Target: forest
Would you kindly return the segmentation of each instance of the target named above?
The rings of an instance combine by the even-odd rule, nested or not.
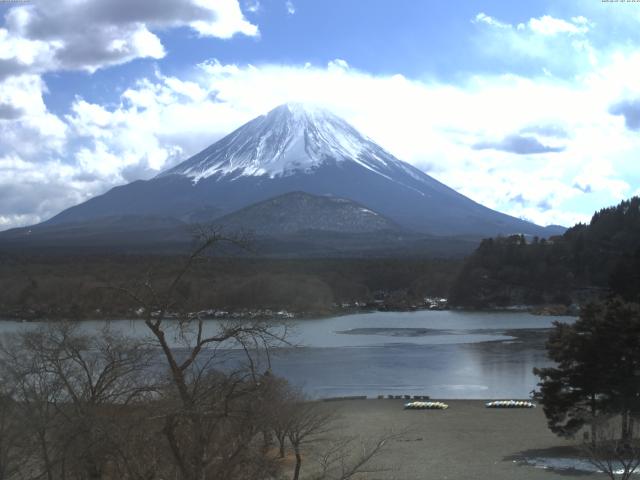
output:
[[[590,300],[611,295],[618,295],[629,301],[637,301],[640,294],[640,197],[634,197],[613,207],[602,209],[594,214],[589,224],[577,224],[562,235],[544,239],[534,238],[528,239],[521,235],[485,239],[471,256],[466,259],[451,288],[450,300],[454,305],[471,308],[487,308],[514,305],[569,304],[581,304]]]
[[[366,259],[274,259],[235,257],[207,257],[190,270],[182,285],[181,303],[175,306],[176,310],[192,312],[211,309],[232,312],[260,309],[287,310],[299,316],[332,314],[339,309],[370,305],[377,308],[408,309],[424,303],[424,296],[445,297],[460,265],[460,260],[419,258],[413,259],[372,258]],[[165,285],[185,259],[180,256],[87,255],[81,256],[18,256],[11,254],[0,258],[0,317],[34,319],[130,318],[139,305],[118,294],[117,288],[134,286],[147,278]]]

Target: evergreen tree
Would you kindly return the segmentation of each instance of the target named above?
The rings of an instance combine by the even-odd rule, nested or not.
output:
[[[640,414],[640,305],[615,299],[602,303],[592,303],[584,308],[579,319],[573,325],[557,322],[547,344],[548,355],[558,365],[548,368],[534,369],[534,373],[540,377],[539,391],[535,394],[542,405],[551,431],[562,436],[572,436],[585,425],[591,424],[593,430],[596,419],[601,415],[619,415],[621,419],[621,436],[625,441],[630,439],[634,418]]]

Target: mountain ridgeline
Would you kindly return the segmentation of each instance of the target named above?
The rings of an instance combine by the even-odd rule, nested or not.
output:
[[[522,304],[532,305],[553,303],[564,304],[578,303],[601,296],[618,295],[630,301],[640,301],[640,197],[634,197],[616,206],[604,209],[594,214],[589,224],[579,224],[569,229],[561,236],[554,236],[547,240],[538,238],[528,241],[521,235],[484,239],[473,254],[465,262],[452,287],[451,294],[452,303],[459,306],[477,308],[495,307]]]
[[[449,244],[453,249],[445,254],[469,253],[481,238],[488,236],[520,234],[544,237],[563,232],[561,227],[543,227],[487,208],[471,200],[386,151],[342,119],[324,109],[297,104],[286,104],[255,118],[196,155],[148,180],[140,180],[121,186],[64,211],[41,224],[0,233],[0,247],[8,245],[27,247],[119,248],[126,251],[168,250],[189,244],[189,228],[195,223],[213,223],[228,229],[236,227],[254,231],[267,252],[314,254],[354,253],[359,243],[366,252],[434,252]]]

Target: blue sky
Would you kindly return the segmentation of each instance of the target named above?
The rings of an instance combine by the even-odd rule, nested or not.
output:
[[[588,219],[593,211],[640,192],[640,168],[636,166],[640,145],[640,3],[588,1],[544,2],[469,1],[465,2],[260,0],[64,0],[54,3],[36,2],[1,5],[0,50],[0,229],[38,222],[114,186],[152,175],[185,159],[253,117],[289,100],[325,104],[394,154],[482,204],[542,224],[570,224]]]

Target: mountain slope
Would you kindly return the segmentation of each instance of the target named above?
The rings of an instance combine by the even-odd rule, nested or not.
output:
[[[104,252],[105,250],[123,252],[159,252],[181,250],[192,241],[193,236],[189,225],[172,217],[166,217],[147,215],[124,215],[120,216],[106,216],[88,220],[55,224],[42,224],[31,227],[17,228],[0,233],[0,250],[29,250],[34,249],[65,253],[76,252]]]
[[[291,192],[249,206],[215,220],[215,223],[228,230],[244,230],[253,231],[256,235],[273,236],[287,235],[309,231],[320,231],[340,233],[362,233],[400,230],[397,224],[377,213],[355,202],[340,198],[313,195],[302,192]]]
[[[467,255],[476,247],[476,241],[468,238],[437,237],[405,231],[392,221],[350,200],[312,195],[301,192],[291,192],[244,208],[211,222],[214,228],[226,233],[249,233],[249,250],[240,249],[226,244],[215,250],[216,255],[304,258],[319,257],[325,258],[346,257],[441,257],[452,258]],[[0,252],[27,252],[36,250],[40,253],[68,254],[143,253],[164,254],[183,253],[193,247],[194,225],[169,217],[159,217],[148,215],[103,216],[97,219],[14,229],[0,234]]]
[[[255,203],[291,192],[305,192],[313,195],[338,197],[353,201],[408,230],[429,235],[482,237],[518,233],[543,236],[560,233],[562,229],[549,229],[491,210],[465,197],[405,162],[401,161],[359,133],[345,121],[325,110],[295,104],[281,106],[249,122],[188,160],[148,181],[140,181],[114,188],[106,193],[62,212],[41,225],[45,226],[92,221],[105,217],[119,217],[128,215],[172,217],[179,221],[188,223],[219,218]]]

